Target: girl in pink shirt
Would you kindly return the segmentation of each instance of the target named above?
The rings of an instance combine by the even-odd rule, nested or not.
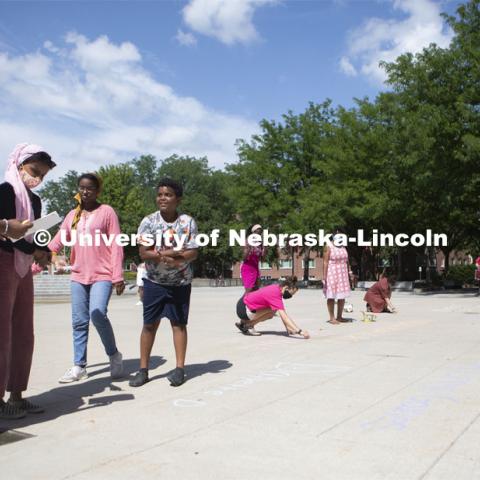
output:
[[[262,258],[265,254],[265,248],[262,246],[253,246],[247,245],[244,249],[244,259],[240,269],[241,277],[245,290],[247,293],[259,288],[260,284],[260,275],[259,264]],[[262,234],[262,225],[256,224],[249,229],[249,234]]]
[[[97,330],[109,358],[112,378],[120,378],[123,373],[122,355],[117,348],[113,330],[107,315],[107,310],[113,286],[118,296],[122,294],[125,287],[123,279],[123,248],[116,243],[115,238],[120,232],[118,217],[111,206],[98,203],[97,198],[101,191],[102,181],[97,175],[89,173],[78,177],[79,193],[75,197],[79,204],[76,208],[68,213],[59,231],[49,245],[50,250],[55,253],[65,246],[71,246],[71,263],[72,267],[71,284],[73,340],[74,350],[74,365],[59,379],[59,383],[69,383],[87,378],[87,347],[90,319]],[[95,237],[99,237],[102,233],[109,239],[107,243],[102,238],[97,245]],[[61,263],[57,262],[56,266],[62,268]]]
[[[301,335],[304,339],[309,339],[309,333],[299,328],[291,318],[286,313],[283,300],[291,298],[298,290],[296,286],[297,281],[297,277],[288,277],[279,284],[274,284],[245,294],[237,303],[237,315],[241,321],[235,324],[240,331],[247,336],[252,334],[248,331],[258,323],[272,318],[277,311],[287,331],[287,335]]]

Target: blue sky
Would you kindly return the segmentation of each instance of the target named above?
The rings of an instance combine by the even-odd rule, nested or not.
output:
[[[29,141],[43,145],[58,160],[57,176],[70,168],[86,170],[101,164],[123,161],[144,153],[152,153],[161,158],[174,153],[209,157],[211,164],[218,167],[235,160],[234,139],[246,138],[255,133],[262,118],[276,119],[289,110],[302,111],[310,101],[319,102],[331,97],[335,104],[351,106],[353,97],[374,96],[382,89],[383,73],[377,66],[379,59],[392,60],[405,51],[417,51],[431,42],[447,47],[452,35],[438,14],[442,11],[454,13],[458,1],[408,0],[383,1],[313,0],[166,0],[160,1],[43,2],[0,2],[0,152],[5,158],[16,142]]]

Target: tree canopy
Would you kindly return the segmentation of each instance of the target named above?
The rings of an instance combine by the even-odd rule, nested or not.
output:
[[[210,168],[207,159],[176,155],[159,160],[150,155],[143,155],[128,162],[101,167],[98,172],[105,180],[101,200],[116,208],[124,233],[135,233],[143,217],[155,209],[155,192],[158,179],[166,175],[180,181],[186,190],[181,209],[196,218],[201,232],[209,233],[214,227],[222,230],[220,246],[203,248],[196,266],[198,276],[220,276],[227,265],[239,258],[239,251],[227,245],[227,229],[260,223],[274,233],[315,233],[320,228],[330,231],[336,226],[342,226],[349,233],[359,229],[411,234],[429,229],[448,235],[449,243],[443,250],[446,256],[454,249],[478,250],[480,234],[480,18],[479,0],[471,0],[457,8],[456,16],[443,16],[455,34],[451,44],[445,49],[432,44],[417,54],[405,53],[390,63],[381,63],[387,74],[387,88],[374,99],[356,99],[352,109],[336,106],[328,99],[319,104],[310,103],[302,113],[287,112],[280,120],[261,120],[259,134],[237,141],[238,161],[221,170]],[[78,173],[70,170],[58,181],[48,181],[41,193],[49,209],[64,214],[72,207]],[[425,249],[407,249],[412,257],[426,255]],[[360,262],[361,250],[352,246],[353,253]],[[138,253],[130,248],[127,257],[134,259]]]

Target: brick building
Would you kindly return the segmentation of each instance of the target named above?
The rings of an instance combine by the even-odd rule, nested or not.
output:
[[[281,253],[278,261],[278,265],[273,265],[266,262],[261,262],[260,267],[260,271],[262,279],[277,279],[291,275],[295,275],[299,280],[303,279],[304,271],[303,255],[297,254],[294,255],[293,260],[289,255]],[[323,279],[323,260],[320,256],[319,252],[312,252],[310,253],[309,274],[310,280],[319,280]],[[241,263],[234,263],[232,270],[232,278],[240,278],[240,269]]]

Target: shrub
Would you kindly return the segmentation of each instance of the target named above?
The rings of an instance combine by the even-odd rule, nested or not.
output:
[[[444,279],[452,281],[456,284],[462,286],[465,284],[474,284],[475,266],[473,265],[455,265],[450,267]]]

